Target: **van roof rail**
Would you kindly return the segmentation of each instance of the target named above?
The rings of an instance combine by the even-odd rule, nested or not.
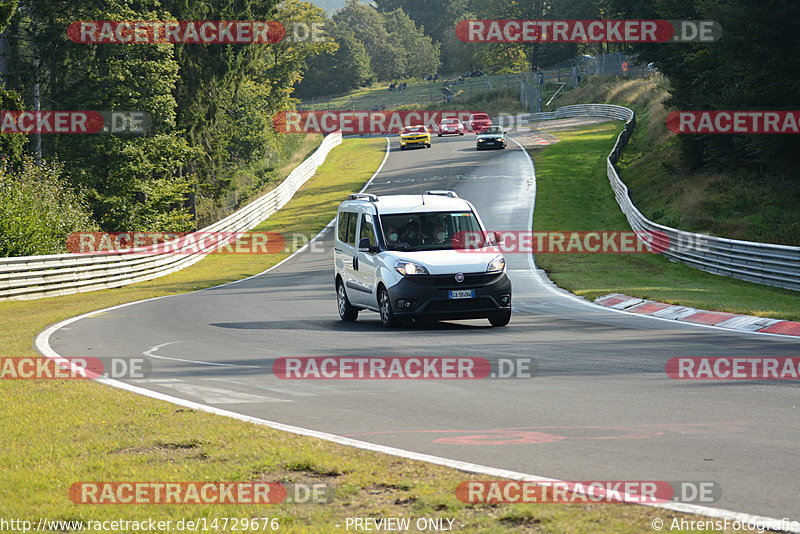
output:
[[[348,195],[347,200],[366,200],[372,202],[377,202],[378,198],[376,195],[367,193],[356,193]]]
[[[425,195],[429,195],[444,196],[452,198],[459,198],[457,194],[453,191],[449,190],[429,190],[424,192]]]

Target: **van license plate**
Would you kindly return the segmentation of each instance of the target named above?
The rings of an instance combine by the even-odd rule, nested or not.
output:
[[[466,299],[474,297],[474,290],[450,290],[449,293],[449,299]]]

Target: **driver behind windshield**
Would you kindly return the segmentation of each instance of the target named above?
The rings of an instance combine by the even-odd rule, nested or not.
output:
[[[387,244],[389,248],[395,248],[405,246],[408,244],[403,241],[400,241],[400,236],[398,228],[395,226],[389,226],[385,234],[387,240]]]
[[[403,240],[411,246],[419,246],[422,242],[417,223],[413,221],[409,221],[407,225],[405,235],[404,233]]]
[[[441,224],[437,224],[434,228],[432,234],[432,243],[437,244],[444,244],[447,239],[447,235],[444,228]]]

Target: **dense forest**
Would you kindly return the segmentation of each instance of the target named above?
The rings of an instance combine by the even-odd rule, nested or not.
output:
[[[0,175],[0,255],[19,255],[62,251],[64,231],[81,229],[186,231],[194,229],[193,202],[197,195],[214,199],[224,193],[233,170],[275,152],[287,139],[270,128],[270,117],[279,110],[294,108],[293,88],[301,79],[308,57],[334,49],[331,38],[271,44],[82,44],[69,41],[66,30],[72,21],[137,20],[278,20],[288,27],[295,21],[322,23],[324,12],[313,5],[295,0],[217,0],[201,3],[186,0],[96,1],[83,0],[13,0],[3,5],[3,109],[94,110],[134,110],[148,112],[153,124],[147,135],[0,135],[0,149],[5,163]],[[37,187],[20,188],[21,181],[39,183],[55,201],[40,202],[24,193]],[[65,220],[57,229],[47,231],[60,216]]]
[[[272,130],[271,117],[279,111],[296,108],[300,98],[346,92],[367,85],[482,70],[488,73],[528,71],[583,54],[623,51],[638,55],[640,62],[653,62],[669,81],[672,109],[798,109],[800,90],[796,37],[800,28],[800,5],[774,0],[434,0],[375,0],[372,4],[351,0],[333,14],[300,0],[106,0],[6,0],[0,3],[0,65],[2,110],[145,110],[153,120],[146,135],[40,135],[0,134],[0,256],[61,252],[66,232],[86,229],[188,231],[198,226],[194,208],[199,198],[214,201],[227,194],[234,171],[286,150],[288,138]],[[473,19],[601,19],[708,19],[720,22],[724,34],[718,42],[633,45],[601,43],[463,43],[453,31],[459,21]],[[272,44],[83,44],[70,41],[66,29],[72,22],[89,20],[278,20],[290,29],[295,22],[324,28],[315,39],[288,39]],[[695,167],[746,168],[761,175],[786,178],[800,170],[797,135],[698,135],[680,137],[687,164]]]
[[[744,0],[374,0],[375,9],[355,0],[347,0],[343,8],[333,15],[331,36],[341,45],[333,57],[321,55],[311,61],[315,68],[298,87],[302,95],[315,95],[350,90],[367,83],[400,79],[442,72],[450,74],[482,69],[487,72],[518,72],[555,63],[582,54],[624,51],[638,55],[641,64],[653,62],[669,81],[671,97],[666,105],[677,110],[797,110],[800,106],[800,58],[796,36],[800,34],[800,3],[777,0],[758,2]],[[714,20],[722,26],[722,38],[713,43],[690,43],[628,44],[593,43],[475,44],[458,41],[453,28],[459,21],[475,19],[628,19],[651,20]],[[800,171],[800,139],[791,135],[687,135],[680,138],[687,165],[723,170],[746,169],[780,183]],[[406,19],[406,15],[420,29],[416,33]]]

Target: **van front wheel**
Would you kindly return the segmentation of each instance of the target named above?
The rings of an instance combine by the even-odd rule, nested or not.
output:
[[[398,326],[399,322],[391,306],[391,300],[387,290],[382,287],[379,294],[379,307],[381,324],[386,328],[393,328]]]
[[[494,327],[501,327],[506,326],[510,322],[511,316],[511,312],[509,309],[508,311],[488,318],[490,324]]]
[[[340,280],[337,284],[337,302],[340,318],[344,321],[354,321],[358,318],[359,309],[351,305],[347,296],[344,285]]]

